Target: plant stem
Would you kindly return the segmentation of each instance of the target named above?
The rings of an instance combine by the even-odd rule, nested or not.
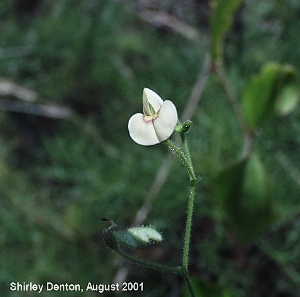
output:
[[[184,242],[183,255],[182,264],[184,268],[184,269],[188,270],[189,253],[190,245],[191,230],[192,224],[193,209],[194,201],[195,189],[195,185],[191,185],[190,190],[190,192],[188,202],[187,216],[186,223],[185,235]]]
[[[191,296],[192,297],[196,297],[196,295],[193,288],[190,277],[189,276],[188,271],[184,271],[183,273],[183,277],[186,283]]]
[[[190,156],[188,156],[171,140],[169,139],[165,142],[172,152],[174,152],[181,161],[186,168],[188,172],[190,180],[195,179],[196,179],[191,163]],[[189,155],[189,152],[188,153]]]
[[[191,297],[196,297],[192,285],[189,275],[188,271],[189,257],[190,246],[191,236],[192,221],[194,204],[194,200],[196,185],[199,180],[195,174],[188,145],[186,137],[186,133],[181,133],[180,135],[182,140],[183,146],[183,150],[186,156],[186,160],[188,165],[187,169],[188,171],[190,182],[190,188],[188,202],[187,214],[185,234],[184,240],[183,255],[182,261],[183,275],[189,290]]]
[[[186,224],[185,235],[183,253],[183,266],[186,271],[188,271],[189,252],[190,246],[191,231],[194,201],[195,191],[197,181],[198,181],[194,171],[190,154],[185,133],[181,133],[181,137],[183,144],[184,153],[185,153],[188,165],[189,171],[188,169],[190,180],[190,188],[188,202],[187,215]]]
[[[193,166],[189,149],[186,137],[186,133],[180,133],[183,145],[184,155],[185,153],[188,168],[187,169],[189,174],[190,180],[191,181],[196,181],[197,179],[196,175],[195,174]]]
[[[130,261],[135,263],[141,266],[148,267],[146,268],[162,271],[168,272],[179,275],[183,275],[182,271],[182,267],[175,267],[164,265],[159,264],[152,262],[143,260],[136,257],[134,257],[123,251],[119,248],[115,249],[115,251],[122,256]]]
[[[120,249],[120,247],[114,247],[114,249],[117,253],[130,261],[147,268],[152,269],[168,272],[179,275],[183,277],[186,283],[191,296],[192,297],[196,297],[192,285],[191,280],[189,276],[188,269],[189,256],[192,221],[193,212],[194,200],[196,185],[199,180],[196,175],[193,168],[191,157],[185,135],[185,133],[180,133],[182,141],[182,148],[178,147],[173,141],[169,140],[165,142],[172,152],[174,152],[182,162],[186,169],[187,170],[190,182],[190,189],[188,201],[187,215],[184,242],[183,252],[182,265],[177,267],[168,266],[159,264],[152,262],[147,261],[134,257]]]
[[[187,269],[181,266],[177,267],[173,267],[165,265],[161,265],[156,263],[147,261],[134,257],[123,251],[119,248],[115,249],[115,251],[120,255],[126,259],[139,265],[151,269],[168,272],[178,275],[182,276],[184,279],[186,283],[191,296],[192,297],[196,297],[196,296],[193,289],[190,277],[189,277]]]
[[[189,176],[190,184],[188,203],[186,224],[185,231],[183,252],[182,263],[182,275],[186,282],[191,296],[194,297],[196,296],[194,292],[188,272],[189,254],[190,249],[191,233],[193,212],[194,204],[194,200],[196,185],[199,180],[195,174],[188,145],[186,137],[186,133],[180,133],[182,141],[182,149],[176,146],[173,142],[169,140],[166,142],[169,147],[172,151],[176,153],[176,154],[183,163],[187,170]]]

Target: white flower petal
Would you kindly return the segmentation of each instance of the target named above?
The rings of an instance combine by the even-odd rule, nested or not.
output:
[[[138,144],[147,146],[157,144],[160,142],[157,137],[153,124],[153,120],[147,121],[145,121],[144,116],[144,115],[140,113],[136,113],[138,114],[135,114],[129,119],[128,126],[129,133],[132,139]]]
[[[178,119],[177,111],[175,106],[171,101],[167,100],[163,102],[163,104],[160,109],[157,117],[153,122],[153,123],[157,137],[159,140],[161,142],[169,138],[173,132],[177,123]]]
[[[151,112],[149,108],[149,103],[152,106],[156,114],[156,112],[158,112],[161,107],[163,103],[163,101],[160,96],[153,91],[147,88],[144,88],[143,93],[143,103],[144,113],[147,115],[151,115]]]

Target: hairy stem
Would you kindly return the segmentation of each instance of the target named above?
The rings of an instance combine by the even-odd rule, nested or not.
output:
[[[169,140],[166,142],[169,147],[172,151],[176,153],[176,154],[183,163],[187,170],[189,177],[190,183],[187,213],[185,232],[182,262],[182,275],[184,278],[188,287],[191,296],[194,297],[196,296],[194,292],[188,272],[190,246],[191,238],[192,221],[194,204],[194,200],[196,185],[199,180],[195,174],[188,145],[185,132],[180,134],[182,141],[182,148],[177,147],[173,142]]]
[[[186,269],[183,273],[183,277],[187,285],[191,297],[196,297],[196,295],[193,288],[192,283],[187,270]]]
[[[156,270],[168,272],[179,275],[182,275],[182,268],[180,267],[175,267],[164,265],[159,264],[134,257],[123,251],[119,248],[115,249],[115,251],[122,256],[130,261],[135,263],[141,266],[143,266],[150,269],[154,269]]]
[[[195,185],[190,187],[190,192],[188,202],[187,214],[186,225],[184,242],[183,255],[182,263],[184,268],[187,269],[188,269],[189,256],[190,244],[191,233],[192,221],[193,211],[194,201],[195,189]]]
[[[192,165],[191,167],[190,157],[185,154],[186,153],[182,151],[172,140],[168,139],[166,142],[167,146],[169,147],[171,151],[175,153],[180,160],[181,160],[183,164],[186,168],[188,172],[190,180],[193,179],[194,179],[195,175],[193,169]]]

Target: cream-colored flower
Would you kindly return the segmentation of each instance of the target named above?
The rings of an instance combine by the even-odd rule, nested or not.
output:
[[[139,144],[147,146],[157,144],[169,138],[173,132],[177,123],[178,119],[177,111],[175,106],[172,102],[168,100],[164,101],[153,91],[147,88],[144,88],[143,93],[143,114],[141,113],[134,114],[130,119],[128,123],[129,134],[134,141]]]

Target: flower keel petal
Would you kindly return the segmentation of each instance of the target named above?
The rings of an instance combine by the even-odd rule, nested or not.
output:
[[[151,105],[154,110],[155,113],[158,112],[161,107],[163,103],[163,101],[158,94],[157,94],[153,91],[147,88],[144,88],[143,93],[143,110],[146,115],[152,115],[152,111],[149,106],[149,104]]]
[[[135,114],[129,119],[128,126],[129,133],[132,139],[138,144],[147,146],[157,144],[160,142],[157,136],[153,125],[153,121],[145,121],[144,116],[144,115],[140,113],[136,113],[138,114]]]

